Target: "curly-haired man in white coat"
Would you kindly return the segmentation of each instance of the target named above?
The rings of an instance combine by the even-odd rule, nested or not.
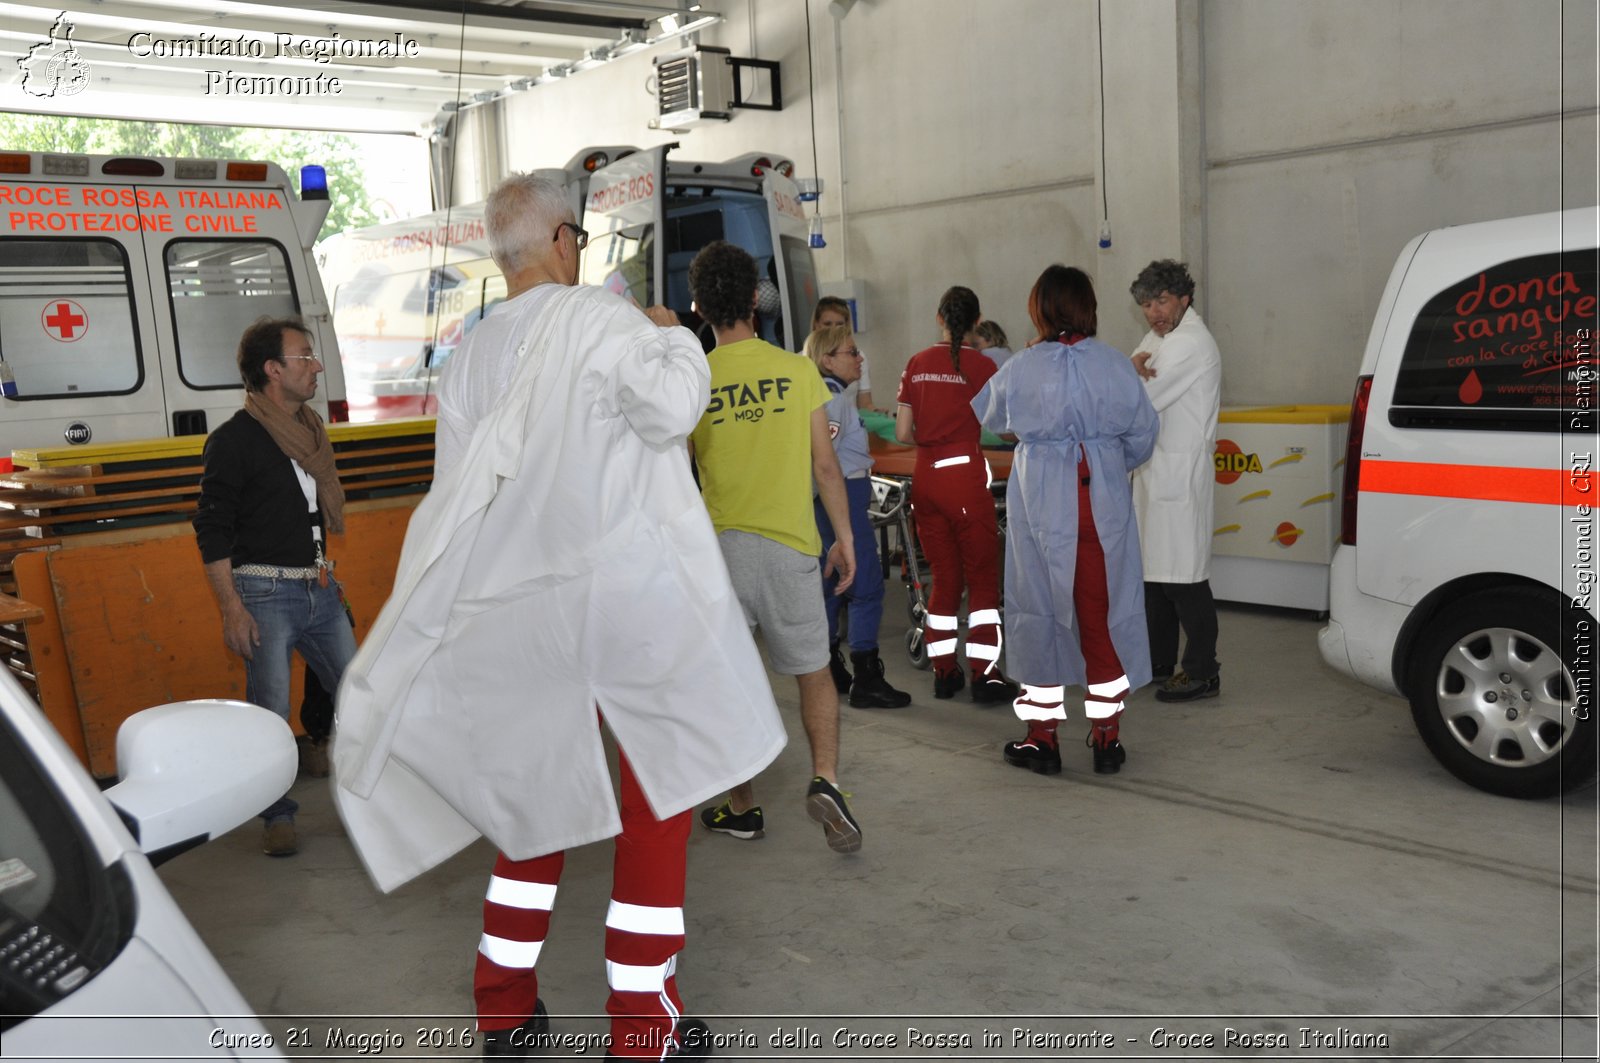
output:
[[[1209,582],[1213,508],[1215,436],[1220,404],[1221,364],[1218,346],[1192,303],[1195,284],[1185,264],[1168,259],[1151,262],[1129,288],[1150,326],[1132,358],[1161,421],[1154,455],[1133,474],[1134,501],[1140,532],[1153,679],[1163,682],[1155,694],[1160,701],[1191,701],[1217,696],[1220,691],[1220,667],[1216,657],[1217,613]],[[1187,640],[1179,659],[1180,625]]]

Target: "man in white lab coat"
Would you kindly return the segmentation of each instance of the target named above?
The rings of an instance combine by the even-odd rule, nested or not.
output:
[[[576,223],[559,180],[518,174],[497,188],[485,206],[491,253],[507,278],[507,299],[474,330],[441,379],[435,481],[410,523],[392,594],[341,686],[336,796],[352,840],[380,888],[392,889],[484,834],[501,849],[488,888],[473,985],[486,1054],[517,1056],[550,1044],[534,966],[546,935],[566,848],[619,834],[605,945],[613,1057],[701,1059],[710,1048],[704,1023],[684,1019],[674,971],[684,940],[683,896],[690,808],[769,765],[785,742],[781,720],[689,467],[685,439],[709,401],[709,370],[699,342],[663,307],[642,311],[621,296],[575,283],[587,235]],[[619,748],[621,809],[615,800],[596,712]]]
[[[1216,657],[1218,628],[1216,607],[1208,580],[1213,531],[1214,449],[1220,403],[1221,363],[1217,344],[1192,304],[1195,284],[1185,265],[1169,259],[1151,262],[1138,276],[1130,288],[1150,327],[1132,357],[1160,419],[1160,430],[1152,459],[1133,473],[1133,489],[1144,567],[1146,611],[1154,680],[1165,680],[1155,693],[1159,701],[1180,702],[1215,697],[1220,693],[1220,667]],[[1179,659],[1179,627],[1186,639]]]

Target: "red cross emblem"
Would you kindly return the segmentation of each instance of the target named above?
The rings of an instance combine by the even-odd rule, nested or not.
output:
[[[87,315],[82,306],[72,300],[53,300],[46,305],[40,317],[46,332],[51,338],[61,342],[74,342],[82,337],[87,331]]]

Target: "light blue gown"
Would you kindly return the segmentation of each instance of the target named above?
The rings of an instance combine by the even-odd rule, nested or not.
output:
[[[1005,564],[1005,649],[1008,673],[1033,685],[1082,685],[1087,678],[1073,596],[1078,541],[1079,445],[1086,453],[1091,473],[1090,496],[1098,536],[1106,557],[1110,634],[1133,690],[1151,681],[1138,529],[1132,504],[1129,473],[1150,458],[1159,427],[1158,417],[1129,358],[1092,336],[1070,346],[1050,340],[1016,352],[971,402],[984,428],[1019,438],[1007,487],[1007,550]]]

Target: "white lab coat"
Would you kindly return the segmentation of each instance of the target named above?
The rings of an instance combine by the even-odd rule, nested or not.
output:
[[[1213,533],[1214,451],[1221,390],[1221,362],[1218,347],[1197,311],[1191,305],[1178,324],[1163,338],[1150,330],[1134,350],[1152,352],[1149,364],[1158,374],[1145,382],[1147,393],[1161,420],[1154,455],[1133,474],[1133,497],[1139,525],[1145,581],[1184,584],[1208,580]]]
[[[626,300],[593,287],[563,288],[530,313],[505,394],[476,426],[458,463],[438,477],[409,524],[393,591],[340,684],[335,748],[336,802],[352,841],[380,889],[391,890],[484,835],[512,859],[525,859],[615,835],[621,823],[595,713],[597,703],[658,817],[670,817],[754,776],[774,759],[786,741],[765,671],[735,596],[709,519],[691,477],[683,441],[709,401],[709,369],[699,344],[687,329],[658,329]],[[477,346],[519,340],[494,318],[521,322],[513,299],[477,328],[446,371],[467,374]]]

